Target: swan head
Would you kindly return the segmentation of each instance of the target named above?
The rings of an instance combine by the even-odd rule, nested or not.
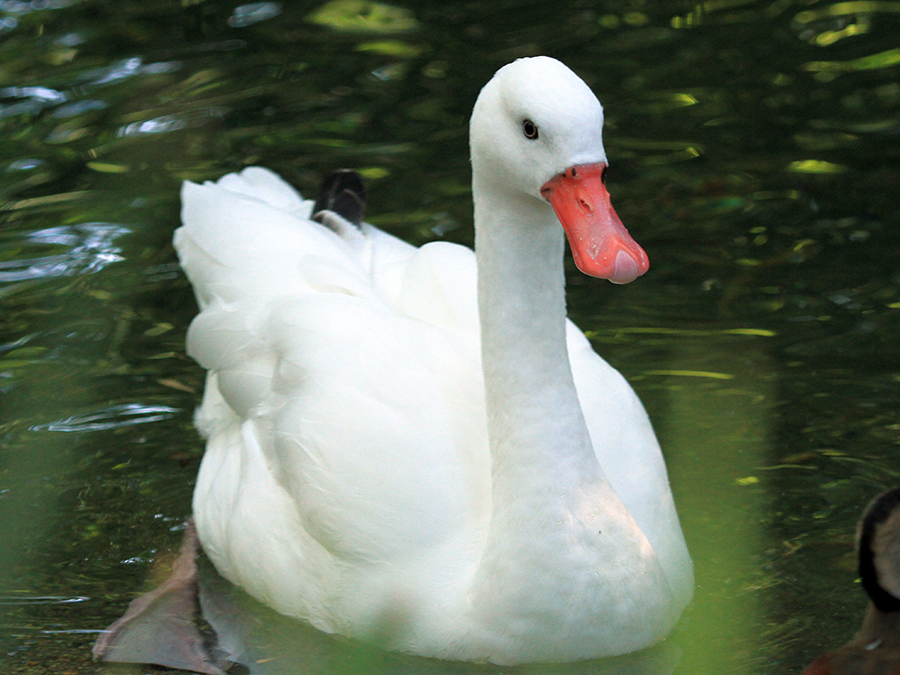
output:
[[[510,198],[529,197],[535,200],[534,208],[552,208],[566,232],[577,266],[586,274],[620,283],[628,283],[645,272],[649,265],[646,254],[630,236],[613,208],[605,184],[607,159],[602,141],[603,108],[590,88],[563,63],[548,57],[534,57],[516,60],[500,69],[478,95],[471,119],[470,136],[474,182]]]

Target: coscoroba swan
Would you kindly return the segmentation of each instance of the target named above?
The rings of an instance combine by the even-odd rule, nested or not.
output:
[[[647,269],[647,258],[613,212],[604,183],[607,160],[601,140],[602,107],[585,83],[556,59],[521,59],[499,70],[477,98],[470,125],[477,252],[441,241],[415,248],[363,222],[358,228],[334,213],[324,215],[329,228],[310,218],[312,205],[267,169],[251,168],[204,185],[184,183],[183,222],[174,239],[183,266],[194,286],[201,311],[189,328],[188,350],[209,372],[197,425],[209,440],[194,495],[195,524],[204,550],[222,575],[270,606],[320,628],[423,656],[499,663],[558,662],[625,653],[648,646],[667,635],[693,594],[692,568],[670,493],[665,465],[645,411],[624,378],[594,353],[582,333],[566,320],[563,263],[565,226],[578,266],[588,274],[628,283]]]

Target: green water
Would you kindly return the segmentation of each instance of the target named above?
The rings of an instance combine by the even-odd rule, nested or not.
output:
[[[899,481],[900,346],[891,338],[900,319],[900,162],[900,56],[895,45],[900,18],[896,3],[771,0],[547,2],[397,2],[392,4],[293,2],[247,6],[211,0],[185,8],[175,1],[2,0],[0,10],[0,665],[5,673],[97,673],[88,651],[94,639],[152,579],[155,561],[177,546],[203,448],[190,422],[202,388],[202,371],[182,353],[185,330],[196,308],[169,241],[178,221],[178,187],[183,179],[206,180],[257,162],[274,169],[308,194],[337,165],[361,169],[369,180],[369,220],[413,242],[472,239],[465,123],[478,90],[498,66],[518,56],[545,53],[562,59],[586,79],[606,105],[610,192],[619,214],[651,258],[651,272],[625,288],[570,274],[570,313],[606,358],[629,378],[646,404],[661,440],[697,575],[696,598],[667,644],[664,673],[795,673],[822,649],[839,644],[855,630],[865,603],[853,570],[852,528],[867,499]],[[333,672],[397,672],[407,666],[338,642],[316,668]],[[449,667],[414,659],[416,671],[443,671]],[[598,664],[580,664],[570,672],[600,672]],[[617,672],[649,672],[625,663]]]

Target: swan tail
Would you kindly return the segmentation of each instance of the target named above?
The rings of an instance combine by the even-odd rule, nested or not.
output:
[[[339,169],[330,174],[322,183],[313,210],[313,219],[330,228],[335,229],[331,221],[335,215],[347,223],[359,227],[362,222],[366,203],[366,190],[360,174],[352,170],[346,169]]]

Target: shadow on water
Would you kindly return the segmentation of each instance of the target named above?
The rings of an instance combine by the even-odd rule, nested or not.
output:
[[[200,598],[204,617],[216,632],[220,644],[240,666],[253,675],[287,675],[298,672],[313,673],[391,673],[399,675],[413,675],[424,674],[489,675],[503,672],[524,674],[538,672],[553,675],[588,673],[599,675],[667,675],[675,671],[681,651],[673,645],[665,643],[641,652],[621,657],[577,664],[505,667],[442,661],[387,652],[356,641],[328,635],[272,611],[221,579],[207,562],[202,575]],[[120,666],[110,666],[112,672]]]
[[[88,652],[95,635],[153,580],[154,562],[178,542],[202,448],[190,422],[202,388],[202,372],[183,354],[185,330],[197,308],[168,241],[178,221],[178,186],[258,163],[274,168],[308,194],[334,166],[358,167],[369,182],[371,222],[415,243],[438,239],[472,243],[466,123],[476,92],[499,65],[518,56],[544,52],[564,60],[589,82],[606,106],[611,192],[619,214],[651,257],[651,273],[621,289],[569,275],[570,312],[604,356],[633,382],[658,430],[697,574],[696,599],[659,653],[626,658],[620,672],[642,672],[641,659],[675,673],[790,673],[854,631],[865,601],[853,582],[852,533],[860,511],[873,495],[898,482],[897,444],[900,415],[898,236],[900,93],[896,37],[900,16],[889,3],[776,0],[532,3],[321,2],[197,3],[38,0],[0,3],[0,497],[0,660],[6,673],[97,672]],[[482,671],[480,667],[390,656],[317,635],[310,638],[326,670],[370,672],[376,669]],[[260,644],[277,642],[278,623],[268,617]],[[595,663],[569,669],[594,673]]]

